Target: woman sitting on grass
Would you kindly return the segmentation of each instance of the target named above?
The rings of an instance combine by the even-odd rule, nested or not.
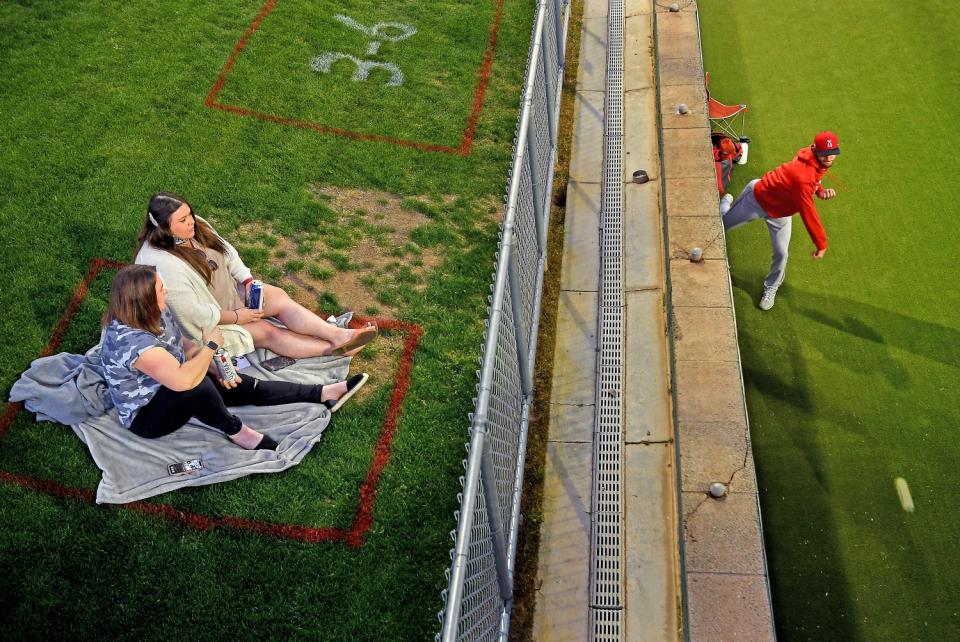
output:
[[[280,288],[263,283],[263,311],[247,308],[244,302],[253,278],[234,248],[205,221],[196,216],[186,200],[175,194],[163,192],[152,196],[138,244],[135,263],[155,266],[169,288],[169,304],[178,321],[189,335],[197,336],[203,328],[221,326],[227,351],[237,356],[249,353],[256,347],[269,349],[275,353],[294,358],[321,356],[351,356],[377,336],[377,328],[371,325],[358,329],[341,328],[326,321],[294,301]],[[287,327],[281,329],[263,318],[276,317]]]
[[[108,309],[104,318],[105,331],[101,347],[101,359],[111,397],[118,411],[121,424],[143,438],[157,438],[176,431],[193,417],[224,432],[233,442],[245,449],[276,449],[277,443],[271,438],[243,424],[241,420],[227,410],[227,406],[246,405],[266,406],[300,402],[324,403],[333,413],[366,382],[368,375],[363,372],[347,380],[328,385],[311,385],[258,379],[239,375],[231,381],[213,380],[217,371],[212,359],[224,336],[216,326],[209,332],[202,333],[201,345],[196,345],[184,336],[166,306],[167,290],[153,266],[131,265],[120,270],[113,281]]]

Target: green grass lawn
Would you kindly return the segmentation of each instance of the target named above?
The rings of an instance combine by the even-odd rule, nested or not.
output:
[[[266,18],[232,68],[218,101],[278,116],[295,118],[365,134],[426,141],[457,146],[464,128],[463,120],[471,109],[477,72],[487,45],[489,28],[498,6],[494,1],[455,2],[442,1],[428,3],[404,2],[379,5],[368,2],[324,3],[280,3]],[[369,59],[396,65],[402,74],[401,86],[385,86],[392,78],[391,68],[372,68],[368,82],[351,81],[356,65],[341,57],[331,64],[329,73],[319,73],[305,63],[325,53],[344,54],[366,60],[368,43],[376,42],[377,54]],[[277,74],[263,74],[264,67],[277,70]]]
[[[779,637],[784,640],[944,640],[960,638],[960,557],[956,545],[960,522],[954,491],[960,448],[957,430],[960,419],[960,292],[956,276],[958,237],[955,204],[960,194],[957,133],[960,116],[960,64],[955,53],[960,16],[952,2],[903,3],[898,1],[809,3],[703,0],[699,2],[705,66],[710,73],[712,94],[723,102],[748,102],[749,165],[735,170],[734,194],[750,179],[788,159],[818,131],[829,128],[838,134],[842,153],[824,184],[839,189],[838,199],[817,203],[831,243],[823,261],[811,261],[812,244],[799,220],[795,221],[789,273],[772,312],[756,309],[770,252],[766,229],[757,222],[728,235],[740,341]],[[903,512],[893,482],[898,476],[908,481],[917,510]]]
[[[200,531],[147,514],[60,498],[0,480],[0,622],[5,638],[164,639],[195,631],[213,639],[428,640],[436,630],[454,517],[497,236],[534,8],[530,2],[505,0],[489,82],[469,156],[392,145],[393,138],[457,148],[467,130],[498,4],[492,0],[378,3],[371,0],[281,1],[248,39],[218,97],[221,102],[286,119],[354,131],[380,140],[359,140],[203,106],[239,39],[264,6],[260,0],[133,2],[16,0],[0,3],[0,215],[4,241],[0,259],[0,390],[4,393],[47,343],[70,298],[95,258],[129,261],[150,194],[161,189],[180,192],[239,248],[253,269],[317,309],[399,319],[423,328],[388,465],[380,477],[372,525],[361,546],[291,541],[228,528]],[[402,336],[387,334],[354,365],[372,370],[371,389],[338,413],[323,440],[301,465],[287,472],[172,493],[150,501],[214,518],[233,516],[282,524],[347,528],[353,518],[392,390]],[[93,490],[100,474],[70,429],[21,412],[0,443],[0,471]],[[352,63],[339,61],[328,75],[311,70],[310,61],[325,51],[346,51],[363,58],[370,38],[332,17],[343,13],[365,27],[389,22],[413,25],[417,33],[401,41],[383,40],[376,59],[396,62],[406,76],[403,86],[387,87],[383,70],[374,70],[366,84],[351,81]],[[112,270],[95,278],[59,349],[80,352],[96,342]]]

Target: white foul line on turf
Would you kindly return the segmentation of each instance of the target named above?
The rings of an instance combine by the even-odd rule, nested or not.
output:
[[[901,477],[897,477],[894,481],[899,500],[904,511],[909,512],[914,512],[914,505],[908,485],[905,479]]]

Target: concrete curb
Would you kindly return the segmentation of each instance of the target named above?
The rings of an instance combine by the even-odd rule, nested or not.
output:
[[[670,318],[676,434],[679,456],[677,480],[682,519],[681,542],[681,572],[686,640],[772,640],[776,638],[763,536],[736,332],[735,314],[711,152],[697,5],[691,0],[677,12],[656,4],[655,27],[656,70],[660,112],[664,225],[669,285],[667,302]],[[723,483],[727,492],[721,499],[710,498],[709,487],[713,482]],[[695,264],[688,256],[692,247],[704,248],[704,261]],[[682,102],[690,108],[688,114],[680,115],[676,107]]]

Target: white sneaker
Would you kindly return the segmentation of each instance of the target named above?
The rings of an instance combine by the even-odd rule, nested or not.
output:
[[[731,193],[727,193],[720,199],[720,212],[721,216],[725,215],[731,207],[734,199]]]
[[[765,287],[764,291],[759,303],[759,308],[764,311],[769,310],[774,306],[776,296],[778,288],[776,287]]]

